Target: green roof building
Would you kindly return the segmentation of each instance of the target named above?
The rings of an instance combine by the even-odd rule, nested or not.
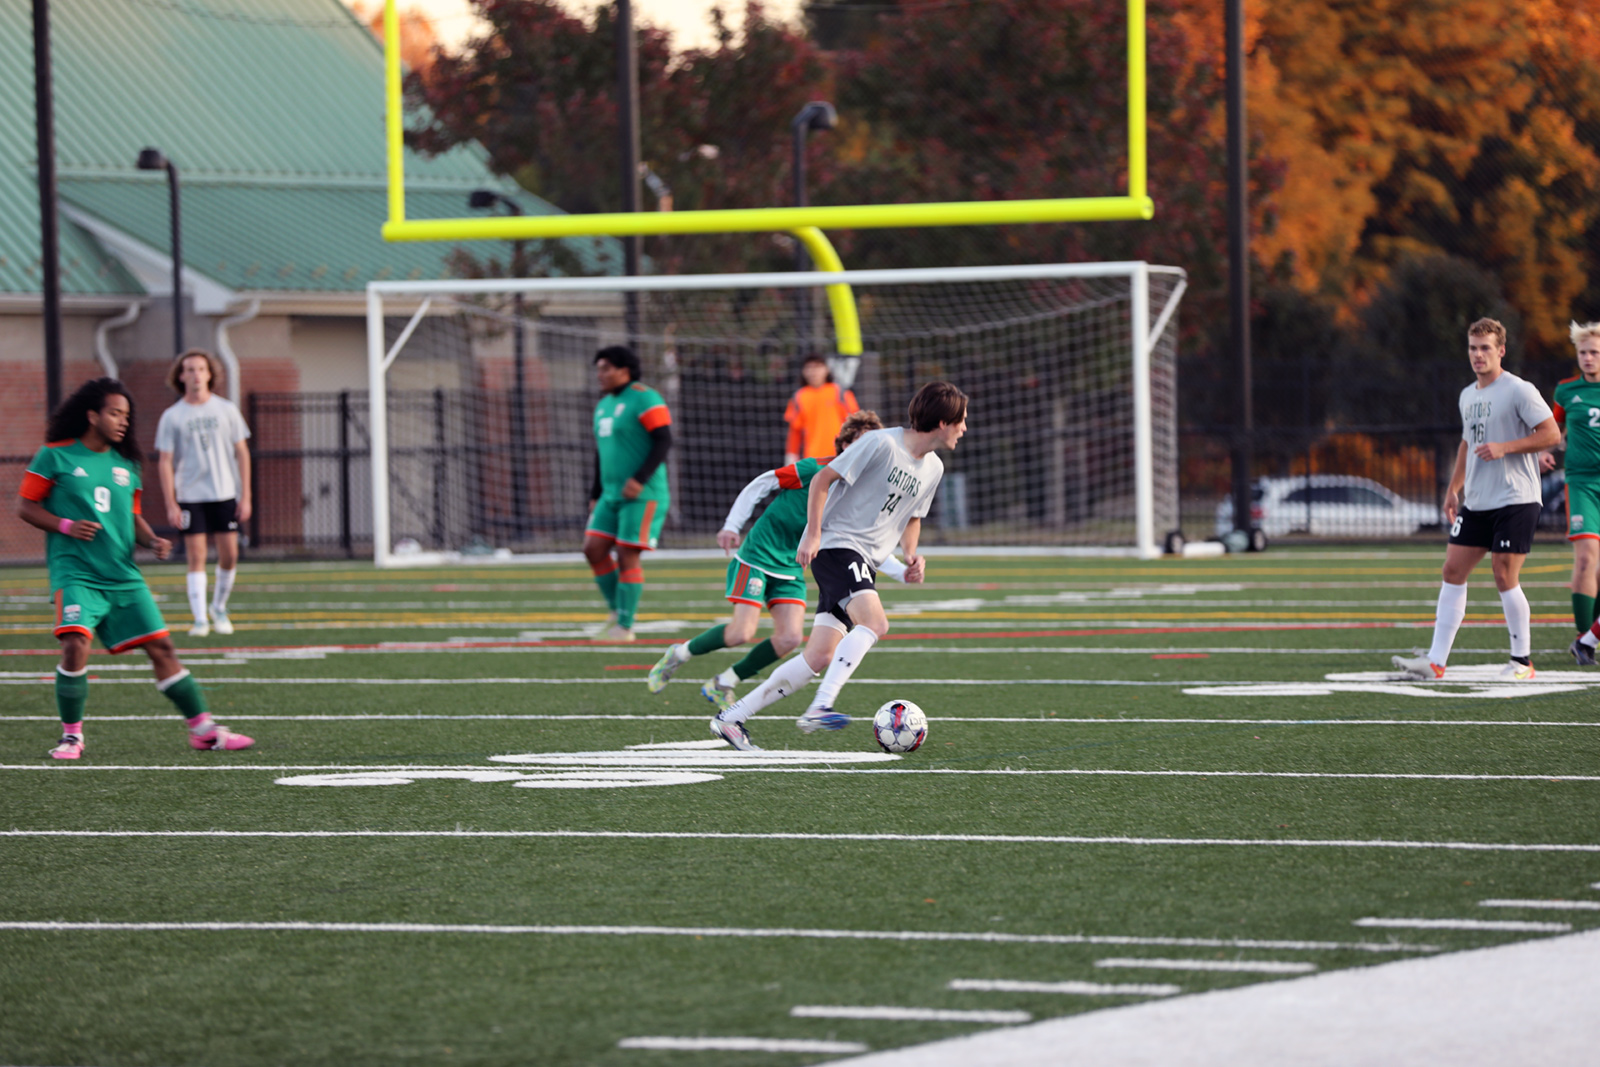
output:
[[[146,437],[172,396],[160,383],[172,354],[170,227],[166,174],[135,167],[141,148],[159,148],[180,171],[186,344],[216,349],[238,371],[226,394],[328,392],[365,389],[365,284],[374,279],[449,278],[450,244],[384,243],[379,232],[387,212],[381,43],[337,0],[71,0],[51,4],[56,150],[60,211],[65,389],[103,373],[116,373],[134,388]],[[37,447],[44,423],[42,288],[30,5],[0,4],[0,368],[7,384],[0,406],[0,450],[10,474]],[[480,150],[464,147],[433,159],[407,153],[407,215],[411,218],[466,217],[470,191],[484,187],[516,198],[529,214],[559,210],[490,171]],[[595,274],[621,273],[621,245],[607,239],[567,242],[585,268]],[[20,538],[36,557],[35,533],[15,529],[9,516],[0,520],[0,560]],[[507,260],[507,246],[490,242],[474,247],[475,254]]]

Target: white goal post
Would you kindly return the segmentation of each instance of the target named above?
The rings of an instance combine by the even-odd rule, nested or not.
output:
[[[951,455],[922,544],[950,548],[998,547],[1153,558],[1178,520],[1176,404],[1177,309],[1187,282],[1182,269],[1131,262],[798,273],[372,282],[366,290],[372,553],[378,567],[503,560],[576,549],[581,540],[595,453],[589,421],[598,396],[591,363],[599,347],[629,343],[642,358],[645,382],[661,391],[672,411],[674,442],[668,463],[672,497],[663,548],[708,548],[727,508],[749,477],[782,465],[786,432],[783,414],[804,354],[827,355],[838,382],[891,426],[903,424],[909,395],[928,379],[950,379],[970,395],[970,433]],[[854,291],[864,352],[841,358],[832,343],[825,287],[844,282]]]

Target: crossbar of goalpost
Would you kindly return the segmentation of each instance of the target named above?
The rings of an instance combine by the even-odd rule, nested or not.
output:
[[[517,239],[773,231],[792,232],[799,228],[838,229],[1020,224],[1152,219],[1155,205],[1147,192],[1147,81],[1146,0],[1126,0],[1127,150],[1126,195],[1026,200],[756,208],[659,212],[530,215],[414,220],[406,218],[400,24],[397,0],[385,0],[384,23],[385,136],[389,215],[380,232],[386,241]]]
[[[839,284],[839,272],[813,272],[538,279],[373,281],[367,285],[367,332],[373,508],[374,564],[380,568],[428,566],[455,561],[454,553],[426,552],[397,557],[391,551],[386,371],[404,340],[388,353],[384,341],[384,297],[468,296],[495,293],[619,293],[725,289],[822,287]],[[1185,270],[1133,260],[1102,263],[1022,266],[923,268],[845,272],[851,287],[963,282],[1127,277],[1130,284],[1130,317],[1135,469],[1135,545],[1121,548],[1107,547],[1102,554],[1152,559],[1162,555],[1154,529],[1153,420],[1150,372],[1152,352],[1173,316],[1187,285]],[[1150,320],[1149,278],[1154,274],[1177,279],[1153,325]],[[544,555],[526,554],[507,557],[474,557],[473,563],[539,562]],[[414,328],[425,308],[418,311],[409,328]]]

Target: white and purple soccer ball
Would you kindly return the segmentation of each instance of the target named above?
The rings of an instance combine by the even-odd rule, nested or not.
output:
[[[903,700],[892,700],[878,709],[873,718],[873,733],[878,744],[887,752],[894,754],[902,754],[914,751],[922,745],[927,735],[928,727],[926,714],[916,704]]]

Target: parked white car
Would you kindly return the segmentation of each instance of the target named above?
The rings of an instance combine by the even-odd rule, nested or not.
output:
[[[1427,526],[1438,526],[1443,519],[1437,506],[1405,499],[1379,483],[1366,478],[1342,475],[1312,475],[1309,480],[1305,476],[1261,478],[1252,487],[1252,522],[1270,538],[1308,532],[1314,536],[1385,537],[1408,536]],[[1234,529],[1232,498],[1223,498],[1216,510],[1216,534],[1221,537]]]

